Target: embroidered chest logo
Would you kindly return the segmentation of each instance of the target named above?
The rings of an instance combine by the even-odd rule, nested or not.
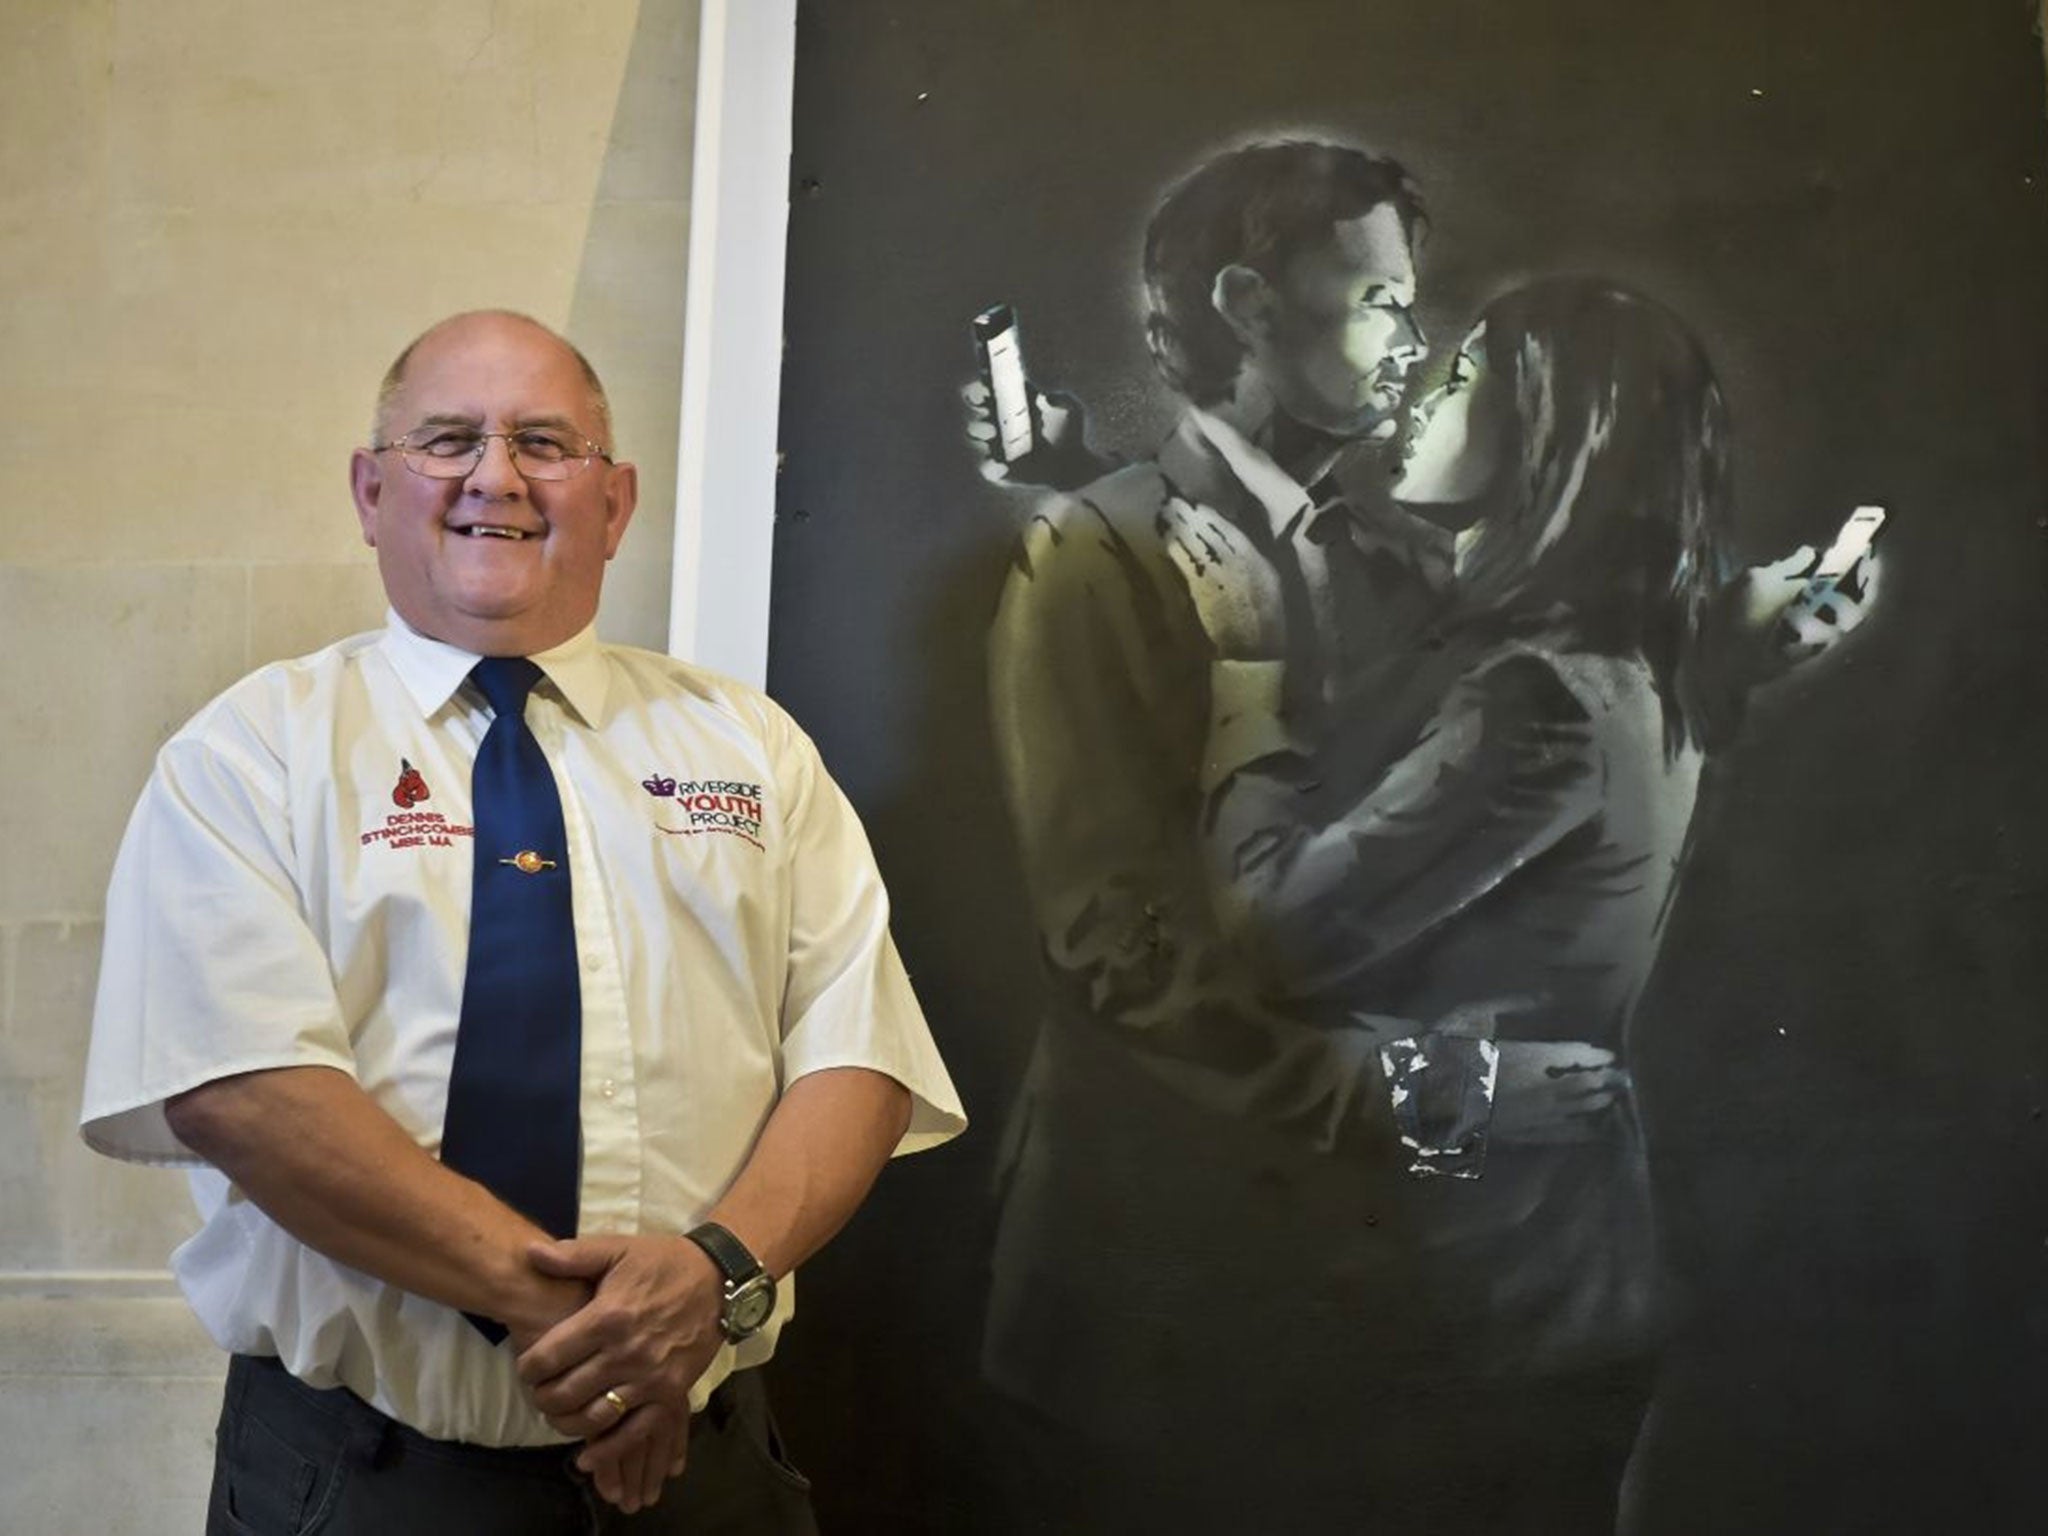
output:
[[[397,779],[390,792],[390,800],[400,809],[386,815],[383,826],[371,828],[360,833],[360,844],[365,847],[378,844],[393,848],[451,847],[457,838],[473,838],[473,826],[452,822],[440,812],[415,810],[416,806],[430,798],[430,790],[423,775],[402,757]]]
[[[760,784],[725,780],[680,780],[656,773],[641,781],[648,795],[675,805],[681,825],[657,822],[658,829],[671,835],[686,836],[712,834],[735,835],[757,849],[765,849],[760,839],[763,821],[764,798]]]
[[[401,759],[401,771],[391,795],[393,803],[403,810],[407,810],[430,797],[430,792],[422,775],[407,760]]]

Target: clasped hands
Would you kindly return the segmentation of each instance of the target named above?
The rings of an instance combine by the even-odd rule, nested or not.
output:
[[[1584,1140],[1589,1128],[1614,1112],[1630,1090],[1630,1075],[1614,1051],[1583,1042],[1500,1037],[1501,1020],[1547,1003],[1547,998],[1533,994],[1504,994],[1471,1003],[1442,1016],[1422,1030],[1407,1021],[1372,1015],[1354,1015],[1354,1022],[1380,1041],[1461,1037],[1491,1040],[1498,1054],[1489,1125],[1491,1139],[1500,1144],[1551,1145]]]
[[[575,1460],[605,1500],[630,1514],[657,1501],[664,1483],[684,1470],[690,1425],[689,1392],[723,1342],[717,1325],[723,1292],[717,1270],[695,1244],[676,1236],[598,1236],[533,1243],[526,1253],[536,1272],[555,1281],[581,1282],[587,1300],[545,1327],[511,1329],[521,1381],[557,1432],[586,1441]]]

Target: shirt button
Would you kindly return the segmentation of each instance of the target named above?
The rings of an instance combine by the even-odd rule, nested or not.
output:
[[[604,965],[604,955],[600,952],[595,950],[585,951],[583,958],[586,968],[594,971],[602,969]]]
[[[601,1085],[600,1091],[603,1098],[610,1100],[616,1096],[616,1084],[611,1080],[605,1080]]]

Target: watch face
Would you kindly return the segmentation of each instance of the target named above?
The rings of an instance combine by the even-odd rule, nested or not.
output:
[[[774,1282],[769,1276],[762,1274],[747,1282],[734,1292],[726,1309],[726,1322],[728,1335],[735,1338],[747,1336],[759,1330],[773,1313],[776,1296]]]

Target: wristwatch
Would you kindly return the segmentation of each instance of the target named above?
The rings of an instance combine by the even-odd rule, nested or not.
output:
[[[723,1278],[723,1297],[719,1325],[726,1340],[737,1343],[757,1333],[774,1312],[777,1294],[775,1279],[737,1237],[720,1224],[707,1222],[686,1233],[687,1238],[698,1245],[719,1269]]]

